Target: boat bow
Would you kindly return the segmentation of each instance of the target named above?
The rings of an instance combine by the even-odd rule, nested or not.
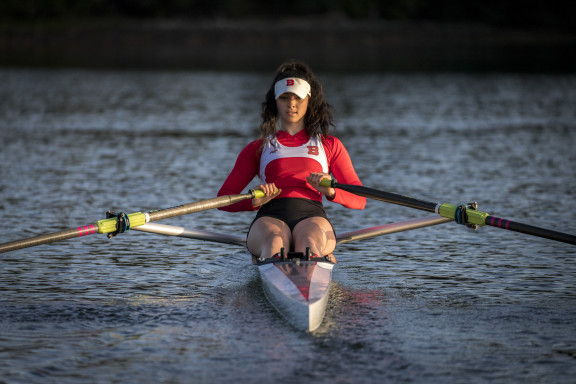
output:
[[[329,292],[334,264],[324,261],[305,261],[297,260],[282,261],[267,263],[258,266],[261,277],[264,292],[270,302],[284,318],[296,328],[307,331],[313,331],[319,327],[323,320],[329,296]]]

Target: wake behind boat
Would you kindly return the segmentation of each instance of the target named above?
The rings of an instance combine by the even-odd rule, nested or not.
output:
[[[288,322],[298,329],[306,331],[314,331],[321,325],[327,306],[334,264],[321,257],[312,257],[299,253],[289,253],[285,258],[282,252],[282,256],[264,260],[257,265],[261,278],[263,290],[269,301]]]

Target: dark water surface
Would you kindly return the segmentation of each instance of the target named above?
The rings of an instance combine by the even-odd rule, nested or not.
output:
[[[259,279],[246,251],[238,247],[132,231],[111,240],[99,235],[0,254],[0,383],[158,383],[280,382],[285,383],[572,383],[576,374],[576,246],[491,228],[481,228],[476,232],[452,223],[339,246],[329,309],[321,329],[311,334],[296,331],[273,310],[262,293]],[[202,72],[109,72],[62,70],[0,70],[0,243],[95,222],[109,209],[133,212],[158,209],[214,197],[242,147],[256,135],[260,104],[271,74]],[[574,199],[576,187],[576,77],[537,75],[470,75],[320,74],[328,98],[336,106],[337,135],[343,140],[365,185],[436,202],[460,203],[479,201],[480,208],[497,216],[576,234]],[[338,232],[425,216],[430,214],[371,200],[362,212],[326,204]],[[168,220],[164,223],[235,234],[244,233],[253,215],[208,211]]]

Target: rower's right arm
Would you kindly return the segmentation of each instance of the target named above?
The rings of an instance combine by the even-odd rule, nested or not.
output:
[[[259,169],[259,154],[258,150],[260,145],[260,140],[256,140],[247,145],[240,153],[233,168],[220,189],[217,196],[238,194],[243,193],[245,189],[258,173]],[[218,209],[231,212],[250,211],[259,209],[253,206],[251,200],[246,200],[229,206],[218,208]]]

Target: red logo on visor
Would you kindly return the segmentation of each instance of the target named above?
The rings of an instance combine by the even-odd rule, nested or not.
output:
[[[289,86],[294,86],[295,83],[293,79],[287,79],[286,85]]]

